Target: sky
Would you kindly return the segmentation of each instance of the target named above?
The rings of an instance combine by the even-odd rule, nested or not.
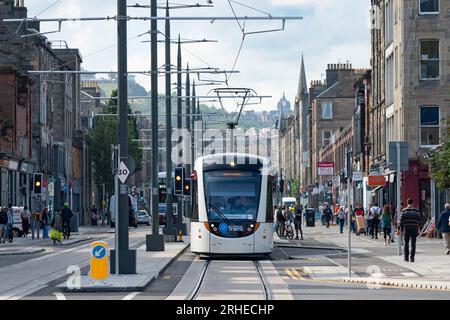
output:
[[[358,68],[368,68],[370,64],[370,30],[368,24],[368,14],[371,2],[367,0],[240,0],[239,2],[275,16],[303,16],[303,21],[286,21],[285,31],[247,35],[236,65],[239,74],[230,75],[229,87],[244,87],[254,89],[258,95],[273,96],[263,100],[261,105],[252,105],[247,108],[258,111],[276,109],[277,103],[284,93],[292,105],[297,91],[302,52],[304,56],[307,81],[324,79],[327,63],[349,62]],[[183,64],[189,63],[191,68],[213,67],[228,70],[232,69],[243,35],[236,21],[174,21],[171,28],[172,38],[193,39],[217,40],[217,43],[183,44]],[[71,48],[79,48],[83,57],[83,69],[98,71],[115,71],[117,67],[116,30],[116,21],[108,21],[63,23],[62,32],[46,35],[51,40],[65,40]],[[49,18],[62,17],[103,17],[116,15],[116,0],[25,0],[29,17]],[[150,70],[150,44],[141,42],[149,39],[149,35],[137,36],[150,30],[150,22],[135,21],[128,22],[128,67],[130,71]],[[171,10],[172,16],[233,16],[228,0],[213,0],[214,8],[202,8]],[[282,22],[271,21],[252,21],[245,24],[245,32],[279,29]],[[232,1],[233,8],[239,16],[260,16],[264,14],[241,5]],[[128,16],[149,16],[149,9],[128,8]],[[137,77],[137,81],[148,90],[150,89],[150,77],[143,75]],[[164,45],[159,44],[158,65],[164,66]],[[197,95],[206,95],[215,87],[203,86],[197,88]],[[48,23],[41,26],[41,31],[51,31],[57,29],[57,23]],[[197,3],[205,4],[207,0],[176,0],[176,3],[191,4]],[[148,5],[150,0],[128,0],[129,5],[139,4]],[[176,64],[177,49],[175,45],[171,49],[172,64]],[[203,74],[202,78],[224,80],[223,76]],[[164,94],[164,78],[160,78],[159,92]],[[164,33],[164,22],[159,22],[158,29]],[[159,10],[158,15],[165,15],[165,10]],[[225,108],[233,107],[226,101]],[[171,81],[175,83],[175,75]]]

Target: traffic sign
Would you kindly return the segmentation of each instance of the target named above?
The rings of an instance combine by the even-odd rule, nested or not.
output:
[[[108,244],[103,241],[97,241],[91,244],[91,264],[90,277],[95,280],[103,280],[109,278],[109,263]]]
[[[118,177],[122,184],[124,184],[128,178],[130,174],[130,171],[123,161],[121,161],[120,165],[119,163],[118,173]]]

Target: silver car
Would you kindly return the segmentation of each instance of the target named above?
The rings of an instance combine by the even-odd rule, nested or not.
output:
[[[138,210],[138,214],[137,221],[138,224],[147,224],[145,225],[150,226],[151,222],[151,219],[149,215],[146,210]]]

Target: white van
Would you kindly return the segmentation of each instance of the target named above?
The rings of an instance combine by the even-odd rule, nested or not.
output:
[[[292,197],[283,197],[282,200],[282,205],[286,205],[286,207],[289,207],[297,203],[297,202],[296,198]]]
[[[133,195],[129,195],[129,205],[131,205],[132,209],[129,213],[129,226],[133,226],[131,227],[137,228],[138,214],[138,205],[137,198],[132,196]],[[112,195],[110,199],[109,208],[109,210],[111,214],[111,227],[113,228],[115,227],[116,205],[116,200],[115,195]]]

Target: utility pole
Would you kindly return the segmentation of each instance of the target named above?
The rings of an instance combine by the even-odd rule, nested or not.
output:
[[[178,42],[177,65],[177,129],[181,131],[183,122],[182,119],[182,75],[181,71],[182,69],[182,65],[181,44],[180,35],[178,35]],[[187,233],[182,229],[183,211],[183,196],[178,196],[177,203],[177,213],[178,217],[177,222],[177,229],[182,231],[184,236]],[[179,166],[183,165],[180,162]],[[181,141],[178,142],[181,143]]]
[[[189,98],[191,94],[190,89],[190,79],[189,64],[187,64],[187,68],[185,88],[186,94],[185,92],[186,98],[186,128],[188,133],[192,136],[191,123],[191,99]],[[186,175],[188,178],[191,174],[192,169],[191,164],[192,161],[191,158],[193,156],[191,151],[192,149],[192,138],[189,139],[190,147],[189,149],[185,151],[189,153],[187,159],[188,159],[188,163],[186,165]],[[185,204],[186,212],[188,217],[190,217],[190,202],[188,199]]]
[[[119,126],[118,132],[119,148],[119,156],[116,165],[118,166],[121,161],[127,164],[129,159],[128,152],[128,121],[127,60],[127,0],[118,0],[118,15],[117,19],[118,31],[118,104]],[[136,274],[136,250],[129,250],[128,219],[129,210],[128,206],[129,200],[129,195],[128,186],[120,181],[117,181],[116,198],[117,203],[116,210],[116,247],[112,254],[111,262],[118,274]]]
[[[166,114],[166,226],[164,229],[164,235],[175,236],[176,241],[177,230],[173,226],[173,191],[172,168],[172,143],[171,139],[172,131],[172,118],[171,79],[171,38],[170,21],[168,18],[165,22],[165,69],[167,72],[165,79],[166,91],[166,106],[165,110]],[[167,0],[166,5],[166,17],[169,18],[169,4]]]
[[[351,231],[352,233],[351,224],[351,220],[350,199],[350,183],[351,175],[350,171],[351,165],[351,160],[349,147],[346,143],[345,150],[345,162],[347,174],[347,206],[348,212],[347,214],[348,232],[348,277],[351,278],[351,267],[352,269],[351,262]]]
[[[159,163],[158,136],[158,61],[157,57],[158,47],[157,37],[158,33],[156,16],[157,17],[157,0],[151,0],[151,11],[150,13],[152,18],[151,23],[151,108],[152,112],[151,117],[152,143],[152,190],[151,196],[152,227],[152,234],[146,236],[146,251],[164,251],[164,238],[159,231],[159,208],[158,204],[159,200],[158,161]]]
[[[194,147],[195,141],[198,141],[195,136],[196,131],[195,128],[195,123],[197,111],[196,110],[196,97],[195,99],[196,93],[195,80],[193,80],[192,89],[192,110],[191,125],[192,130],[191,137],[191,160],[192,170],[193,170],[195,163],[195,156]]]

